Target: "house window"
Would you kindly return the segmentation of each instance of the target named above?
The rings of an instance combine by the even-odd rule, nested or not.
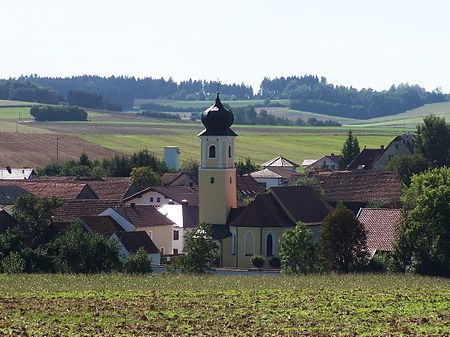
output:
[[[211,177],[210,179],[210,183],[213,184],[214,184],[214,177]]]
[[[232,149],[230,144],[228,147],[228,158],[232,158]]]
[[[179,240],[179,232],[178,230],[174,230],[173,233],[173,240]]]
[[[230,177],[229,180],[230,184],[232,184],[232,177]]]
[[[395,148],[398,149],[399,148],[399,144],[395,144]]]
[[[213,145],[212,144],[209,148],[209,158],[216,158],[216,147]]]
[[[254,255],[255,247],[255,240],[254,233],[250,231],[247,231],[244,237],[244,248],[245,256],[252,256]]]
[[[150,197],[150,202],[154,202],[154,197]]]
[[[161,255],[164,255],[164,247],[160,247],[160,251]]]
[[[272,234],[269,233],[266,238],[266,256],[269,257],[273,256],[273,239]]]
[[[161,201],[160,197],[157,197],[157,202],[159,203]]]
[[[178,249],[174,248],[173,251],[173,255],[178,255],[178,251],[179,253]]]

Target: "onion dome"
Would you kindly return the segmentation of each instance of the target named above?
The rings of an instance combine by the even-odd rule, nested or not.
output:
[[[233,113],[231,111],[224,107],[219,97],[219,93],[217,93],[217,97],[214,104],[203,112],[202,117],[202,122],[206,129],[201,132],[198,136],[237,136],[237,134],[233,131],[230,128],[233,123],[234,119]]]

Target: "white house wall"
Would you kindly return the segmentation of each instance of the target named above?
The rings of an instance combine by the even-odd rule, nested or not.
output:
[[[133,204],[138,205],[149,205],[158,206],[171,204],[178,205],[180,204],[175,201],[171,199],[166,197],[162,194],[158,192],[154,191],[149,191],[145,193],[144,193],[139,197],[134,198],[127,201],[126,204],[129,205]]]

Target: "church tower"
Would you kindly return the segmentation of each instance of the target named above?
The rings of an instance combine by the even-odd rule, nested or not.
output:
[[[219,93],[217,93],[217,97],[214,104],[203,112],[202,117],[202,122],[205,128],[199,135],[201,142],[201,160],[199,170],[199,222],[216,225],[225,225],[230,209],[237,207],[236,174],[236,169],[234,165],[234,138],[238,135],[230,129],[234,119],[232,112],[224,107],[219,98]]]

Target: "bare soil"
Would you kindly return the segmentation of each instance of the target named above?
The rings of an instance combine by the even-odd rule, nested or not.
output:
[[[57,147],[57,137],[58,139],[58,154],[59,160],[72,159],[78,159],[80,155],[83,151],[87,153],[91,159],[99,159],[111,157],[119,153],[112,150],[82,140],[77,137],[60,134],[34,134],[12,133],[0,132],[0,166],[23,167],[32,167],[43,166],[53,161],[56,161]]]

